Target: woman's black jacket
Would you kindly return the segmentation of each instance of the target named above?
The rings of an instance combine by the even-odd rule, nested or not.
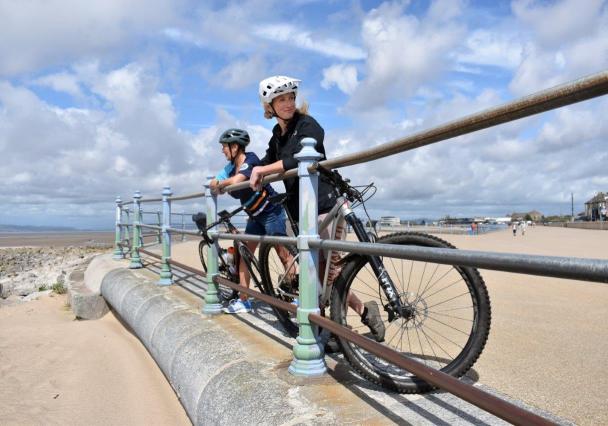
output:
[[[296,169],[299,161],[293,156],[302,149],[301,139],[310,137],[316,140],[315,148],[322,156],[319,161],[326,160],[325,148],[323,144],[324,138],[324,130],[312,116],[296,113],[290,121],[285,134],[281,136],[281,127],[277,124],[273,129],[273,135],[269,142],[265,157],[261,161],[263,165],[271,164],[282,159],[284,170]],[[327,213],[335,204],[335,197],[330,183],[326,181],[324,177],[320,177],[318,189],[318,207],[319,213]],[[295,221],[299,218],[298,211],[299,190],[298,177],[284,180],[286,191],[289,195],[286,206]]]

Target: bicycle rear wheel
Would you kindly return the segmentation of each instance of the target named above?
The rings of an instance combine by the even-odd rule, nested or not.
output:
[[[394,283],[402,304],[407,304],[413,308],[413,315],[408,319],[401,317],[389,318],[388,301],[372,270],[367,256],[354,255],[346,265],[336,281],[332,294],[331,314],[332,320],[365,335],[371,330],[361,322],[360,315],[347,305],[347,294],[355,295],[362,303],[375,301],[380,309],[380,315],[385,327],[385,338],[383,344],[417,361],[456,377],[460,377],[468,371],[482,352],[489,334],[491,318],[490,300],[483,279],[475,268],[446,265],[429,262],[405,260],[383,257],[383,263]],[[428,383],[345,340],[339,339],[346,358],[359,373],[371,381],[402,393],[416,393],[423,392],[433,389]],[[451,244],[434,236],[418,233],[397,233],[381,237],[376,243],[410,245],[456,249]]]
[[[299,294],[297,278],[298,264],[297,266],[298,253],[297,248],[293,245],[280,245],[262,244],[259,252],[261,271],[262,269],[262,285],[264,293],[271,296],[287,302],[292,303],[297,299]],[[272,307],[279,321],[287,333],[292,337],[296,337],[298,333],[298,326],[295,321],[295,316],[278,308]],[[278,250],[286,250],[293,259],[286,265],[283,264],[279,255]]]
[[[226,302],[238,297],[238,291],[220,284],[218,287],[218,297],[221,302]],[[199,257],[202,266],[202,270],[207,274],[208,256],[209,245],[203,240],[201,240],[198,247]],[[218,260],[218,274],[222,277],[234,282],[238,281],[238,277],[232,275],[226,265],[221,265]],[[219,252],[219,256],[223,255]]]

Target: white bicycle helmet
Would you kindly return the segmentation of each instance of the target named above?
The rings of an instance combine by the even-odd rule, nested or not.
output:
[[[259,92],[260,100],[264,103],[271,103],[274,98],[286,93],[293,93],[297,95],[297,91],[301,80],[285,76],[272,76],[261,81],[259,85]]]

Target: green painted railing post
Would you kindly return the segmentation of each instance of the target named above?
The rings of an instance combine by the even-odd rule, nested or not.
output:
[[[169,285],[173,284],[171,267],[169,262],[171,257],[171,235],[168,229],[171,227],[171,202],[169,198],[172,194],[171,187],[165,186],[162,193],[162,228],[161,232],[162,238],[162,254],[160,278],[157,284],[160,285]]]
[[[122,216],[122,211],[121,200],[119,196],[117,196],[115,201],[116,203],[116,209],[115,232],[115,249],[113,255],[113,259],[123,259],[124,255],[122,247],[122,228],[121,224]]]
[[[213,244],[207,247],[207,276],[206,274],[207,290],[205,296],[205,305],[203,309],[203,313],[208,314],[218,314],[222,312],[222,307],[218,295],[219,291],[218,286],[212,279],[218,274],[218,255],[216,246]],[[217,196],[211,193],[210,186],[211,181],[216,176],[208,176],[208,182],[205,186],[206,206],[207,208],[206,213],[207,223],[212,223],[216,221],[217,215]],[[215,243],[217,236],[217,231],[214,229],[209,232]]]
[[[317,173],[310,173],[307,168],[322,156],[314,148],[316,141],[311,138],[306,138],[302,140],[303,149],[294,157],[299,161],[298,168],[300,198],[299,203],[299,225],[300,233],[297,238],[300,257],[299,285],[300,293],[299,305],[297,311],[297,317],[299,324],[299,334],[293,349],[294,358],[288,370],[292,375],[311,377],[323,375],[327,369],[324,359],[323,349],[318,340],[318,327],[312,325],[307,317],[311,313],[320,314],[318,291],[319,284],[318,271],[318,249],[310,248],[308,242],[312,239],[318,239],[318,202],[317,197],[318,177]]]
[[[132,224],[133,228],[131,251],[131,262],[128,268],[135,269],[143,267],[139,253],[139,249],[141,246],[140,235],[141,231],[140,226],[141,222],[141,218],[140,201],[142,197],[140,191],[135,191],[133,198],[133,207],[134,211]]]
[[[157,211],[156,213],[157,217],[157,222],[159,227],[162,227],[163,225],[161,211]],[[157,243],[160,244],[162,243],[162,232],[160,229],[157,234]],[[164,210],[164,206],[163,204],[163,208]]]

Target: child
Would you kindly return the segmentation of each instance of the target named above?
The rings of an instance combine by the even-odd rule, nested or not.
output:
[[[286,216],[282,207],[269,202],[268,198],[276,193],[269,184],[265,184],[259,192],[248,188],[237,190],[230,193],[232,197],[239,199],[249,217],[245,230],[246,234],[263,235],[277,235],[286,236]],[[222,152],[229,162],[210,184],[211,190],[215,193],[222,193],[224,187],[248,180],[254,167],[260,164],[260,160],[255,153],[244,151],[251,139],[245,130],[237,129],[229,129],[222,133],[218,141],[222,146]],[[251,304],[246,294],[242,293],[239,299],[235,299],[224,309],[224,313],[237,314],[251,311]],[[249,287],[250,279],[250,274],[242,258],[239,267],[239,281],[242,286]],[[284,263],[289,262],[287,250],[276,248]],[[254,252],[258,242],[246,242],[249,249]]]

